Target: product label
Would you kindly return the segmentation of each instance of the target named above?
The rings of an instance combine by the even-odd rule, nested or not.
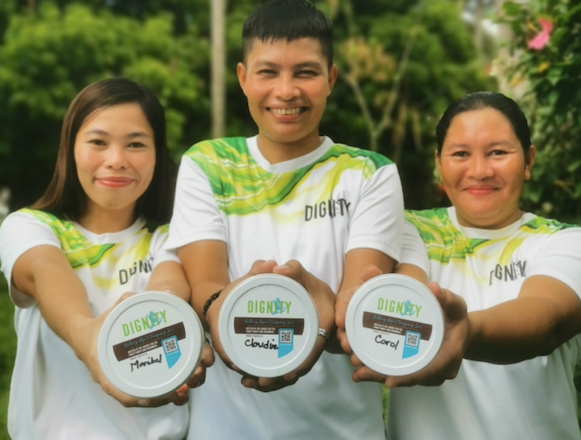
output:
[[[395,316],[389,316],[377,313],[363,312],[362,325],[364,328],[374,331],[369,334],[374,343],[401,354],[402,359],[412,357],[420,353],[420,340],[429,341],[432,334],[433,326],[422,322],[413,321]],[[414,309],[417,313],[422,307],[412,308],[408,306],[407,317]],[[394,304],[394,311],[398,307]],[[400,309],[400,311],[405,311],[405,309]]]
[[[305,323],[303,318],[294,319],[292,318],[287,319],[263,317],[234,317],[234,334],[246,336],[244,343],[246,347],[277,351],[278,358],[283,357],[292,352],[294,345],[294,335],[302,336],[303,334]]]
[[[165,351],[172,353],[174,347],[169,340],[173,340],[179,352],[179,346],[177,341],[186,338],[184,323],[180,322],[173,325],[155,330],[151,332],[129,340],[114,345],[113,349],[116,359],[120,361],[147,353],[163,346]],[[173,361],[172,366],[176,363]]]

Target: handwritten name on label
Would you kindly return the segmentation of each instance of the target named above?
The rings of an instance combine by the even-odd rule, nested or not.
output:
[[[278,344],[274,344],[274,340],[270,340],[263,342],[258,342],[253,339],[255,338],[253,338],[249,340],[248,339],[244,342],[247,347],[254,348],[269,349],[274,350],[278,349]]]
[[[135,361],[130,363],[131,371],[129,372],[133,372],[141,368],[149,366],[153,364],[159,363],[160,365],[162,362],[162,355],[160,354],[159,356],[155,358],[150,356],[149,359],[148,359],[144,361],[139,359]]]
[[[397,350],[400,341],[398,340],[397,342],[391,341],[387,339],[383,339],[382,335],[378,334],[375,338],[375,343],[379,344],[384,345],[388,348],[393,348],[391,349]]]

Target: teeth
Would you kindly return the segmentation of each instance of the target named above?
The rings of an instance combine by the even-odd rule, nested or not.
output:
[[[276,114],[279,115],[294,115],[299,113],[300,112],[300,108],[296,107],[298,108],[272,108],[271,111]]]

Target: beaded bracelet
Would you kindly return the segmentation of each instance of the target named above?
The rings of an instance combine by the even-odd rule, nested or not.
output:
[[[206,316],[207,312],[212,303],[218,298],[222,291],[222,289],[220,289],[220,290],[210,296],[206,302],[203,309],[203,314],[205,318]]]

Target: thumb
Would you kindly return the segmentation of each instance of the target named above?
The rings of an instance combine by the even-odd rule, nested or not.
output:
[[[450,318],[455,318],[460,317],[466,314],[466,304],[463,298],[453,293],[447,289],[442,288],[437,282],[431,282],[428,287],[437,299],[445,315]]]

